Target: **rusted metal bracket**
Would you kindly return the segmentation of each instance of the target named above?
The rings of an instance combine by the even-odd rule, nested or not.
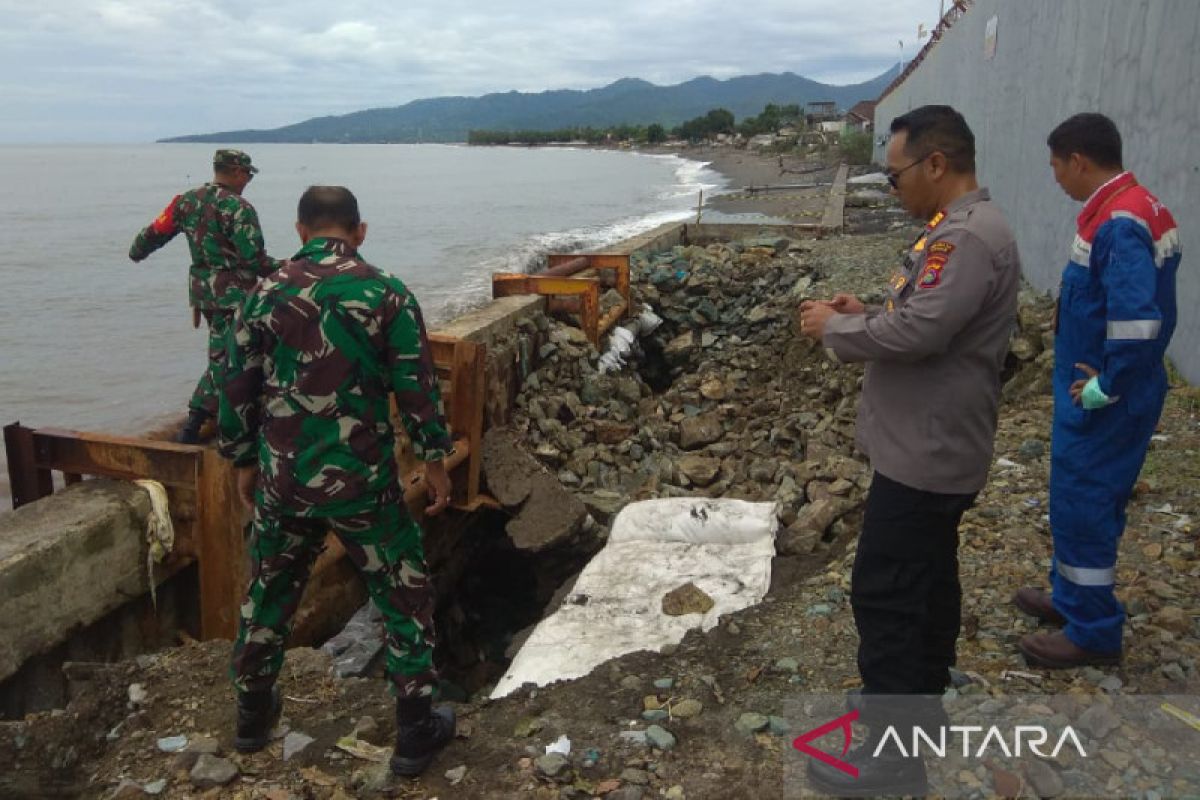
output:
[[[122,480],[153,479],[165,485],[176,533],[175,566],[197,561],[200,587],[200,634],[202,638],[232,638],[236,633],[238,609],[245,586],[245,556],[242,515],[232,466],[214,450],[202,447],[51,428],[31,429],[16,423],[4,428],[14,508],[53,493],[52,471],[63,472],[67,484],[79,481],[83,475],[107,477]]]
[[[473,511],[480,497],[482,461],[482,442],[485,401],[486,363],[486,349],[483,345],[461,338],[432,333],[428,337],[439,378],[444,382],[443,399],[447,421],[457,450],[466,449],[460,466],[452,468],[448,458],[447,467],[452,477],[452,503],[455,508]]]
[[[199,576],[200,639],[233,638],[237,629],[239,608],[246,584],[245,512],[237,495],[235,469],[214,448],[51,428],[31,429],[17,423],[5,426],[4,433],[14,508],[54,493],[53,471],[62,472],[66,483],[78,482],[85,475],[127,480],[152,479],[165,485],[177,543],[171,558],[176,569],[195,560]],[[454,446],[445,463],[452,477],[454,507],[471,511],[494,502],[480,491],[486,348],[468,340],[432,334],[429,338],[436,369],[446,385],[443,396]],[[401,482],[407,503],[417,517],[426,505],[423,467],[403,470]],[[408,444],[401,425],[397,427],[404,446]]]
[[[524,294],[534,294],[548,297],[550,309],[579,314],[581,328],[593,346],[599,347],[600,339],[630,309],[630,277],[629,256],[625,254],[550,254],[548,258],[549,267],[545,272],[535,275],[515,273],[497,273],[493,275],[493,298]],[[602,286],[611,286],[621,295],[622,301],[602,316],[600,312],[600,290]],[[580,275],[590,271],[592,275]]]

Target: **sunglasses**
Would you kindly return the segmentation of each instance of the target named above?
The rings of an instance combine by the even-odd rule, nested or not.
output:
[[[899,176],[906,171],[928,159],[933,153],[931,152],[902,168],[895,171],[888,170],[885,174],[886,180],[892,189],[898,189]]]

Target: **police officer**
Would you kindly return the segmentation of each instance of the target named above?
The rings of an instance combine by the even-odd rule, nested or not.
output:
[[[217,408],[216,388],[224,360],[226,335],[235,312],[257,280],[275,270],[280,264],[267,256],[258,217],[254,207],[241,195],[258,170],[247,153],[235,149],[219,149],[214,153],[212,181],[175,197],[155,220],[138,234],[129,250],[129,257],[137,263],[165,245],[181,232],[186,234],[192,261],[189,273],[189,300],[193,310],[193,325],[198,327],[202,315],[209,328],[207,366],[189,401],[189,415],[176,440],[188,444],[197,443],[204,422],[215,415]]]
[[[387,636],[386,667],[396,698],[397,735],[391,770],[402,775],[418,775],[455,733],[452,709],[431,707],[437,676],[433,666],[435,593],[427,573],[420,526],[409,516],[398,481],[388,397],[394,395],[415,456],[424,462],[433,515],[448,505],[450,483],[442,460],[452,446],[441,409],[437,379],[418,302],[400,280],[367,263],[357,251],[367,233],[354,194],[342,187],[310,187],[299,200],[297,230],[304,245],[289,263],[251,290],[230,337],[227,376],[220,388],[220,452],[238,467],[238,485],[243,501],[254,509],[251,576],[230,668],[238,692],[235,749],[249,753],[264,748],[281,705],[275,683],[283,661],[285,644],[312,565],[330,528],[339,537],[383,617]]]
[[[854,703],[877,738],[888,725],[909,725],[939,713],[938,699],[949,681],[960,623],[961,594],[957,557],[959,521],[987,480],[997,422],[1001,373],[1016,315],[1020,262],[1014,236],[1002,214],[976,182],[974,137],[961,114],[947,106],[923,106],[893,120],[886,155],[888,181],[905,210],[927,223],[892,279],[884,305],[870,308],[849,294],[801,305],[801,329],[842,362],[867,362],[857,424],[857,443],[870,459],[874,473],[852,575],[851,602],[860,639],[858,664],[864,688]],[[870,740],[847,757],[861,772],[857,779],[815,760],[808,763],[811,781],[829,794],[925,793],[927,784],[923,761],[886,750],[872,759],[876,741]]]
[[[1061,283],[1055,340],[1054,403],[1050,487],[1050,515],[1054,552],[1050,576],[1052,595],[1031,586],[1020,589],[1013,600],[1020,609],[1065,629],[1024,636],[1018,646],[1030,664],[1054,668],[1116,663],[1121,656],[1124,609],[1114,595],[1116,559],[1128,502],[1164,404],[1168,382],[1163,359],[1177,321],[1175,280],[1181,257],[1175,221],[1169,211],[1122,166],[1122,139],[1114,123],[1102,114],[1084,112],[1063,122],[1049,135],[1050,160],[1056,181],[1069,197],[1084,204]]]

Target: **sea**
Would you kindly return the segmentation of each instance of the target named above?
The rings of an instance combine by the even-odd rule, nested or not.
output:
[[[0,422],[135,435],[180,416],[205,363],[206,331],[193,329],[187,299],[188,247],[181,236],[139,264],[126,256],[135,234],[158,214],[176,194],[211,179],[212,144],[143,144],[139,145],[0,145],[0,230]],[[269,255],[288,258],[300,247],[294,224],[297,199],[308,185],[346,185],[356,194],[368,231],[361,253],[377,266],[400,277],[417,296],[431,328],[487,301],[493,271],[534,271],[544,253],[581,251],[611,244],[664,223],[694,215],[701,190],[707,196],[725,189],[725,179],[702,163],[674,156],[579,148],[483,148],[449,145],[307,145],[243,144],[260,170],[244,195],[258,210]],[[8,509],[8,473],[0,451],[0,510]]]

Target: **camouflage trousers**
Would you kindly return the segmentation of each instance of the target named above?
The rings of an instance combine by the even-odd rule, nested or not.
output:
[[[218,390],[226,361],[226,337],[233,323],[235,311],[217,309],[213,310],[205,309],[203,313],[208,327],[208,357],[206,369],[196,386],[188,405],[190,411],[206,411],[211,415],[216,416],[218,408]]]
[[[422,531],[399,499],[381,502],[377,508],[351,517],[307,518],[273,515],[257,507],[253,528],[250,584],[240,611],[241,617],[231,665],[231,676],[236,687],[245,692],[272,687],[282,666],[286,642],[315,558],[321,550],[327,531],[332,530],[339,538],[353,564],[363,576],[371,599],[383,616],[386,635],[386,669],[395,695],[405,697],[432,694],[438,677],[433,666],[435,591],[427,573],[422,543]]]

